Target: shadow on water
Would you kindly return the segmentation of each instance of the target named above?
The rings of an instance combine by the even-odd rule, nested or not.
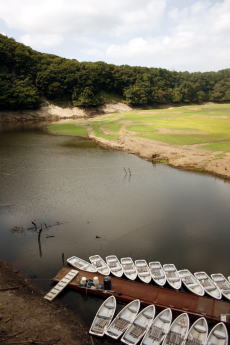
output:
[[[66,147],[79,148],[83,148],[87,149],[92,148],[97,148],[98,146],[94,141],[90,141],[90,140],[82,138],[73,138],[69,139],[69,137],[65,142],[61,143],[61,146]],[[103,149],[102,147],[101,149]]]
[[[69,138],[46,134],[35,126],[32,131],[25,128],[12,129],[0,134],[0,246],[1,258],[14,264],[29,277],[36,277],[32,281],[47,291],[51,285],[50,280],[62,266],[65,258],[76,255],[85,259],[96,252],[104,256],[115,253],[120,257],[131,256],[135,259],[158,260],[164,263],[174,262],[178,268],[188,268],[192,271],[204,270],[210,273],[221,272],[229,276],[229,242],[230,238],[229,227],[230,184],[216,178],[178,170],[162,165],[154,165],[135,156],[123,152],[106,150],[85,139]],[[59,297],[81,316],[88,326],[102,300],[68,290]],[[37,220],[38,227],[43,223],[43,230],[39,237],[32,224],[31,220]]]
[[[20,132],[24,132],[39,131],[43,130],[48,123],[44,121],[44,122],[29,121],[21,122],[1,122],[0,120],[0,133]]]

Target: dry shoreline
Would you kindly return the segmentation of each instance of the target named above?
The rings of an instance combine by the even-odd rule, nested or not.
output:
[[[157,163],[165,163],[175,168],[209,174],[219,177],[230,182],[230,153],[213,152],[200,149],[197,147],[195,148],[188,145],[180,146],[172,145],[143,138],[130,136],[126,133],[122,133],[118,140],[112,141],[96,137],[96,136],[90,133],[89,138],[106,148],[119,150],[134,154],[147,160]]]
[[[102,106],[91,108],[69,107],[64,108],[47,102],[39,108],[35,110],[29,110],[7,111],[0,111],[0,123],[21,123],[31,121],[37,122],[48,121],[58,121],[64,119],[85,119],[96,116],[113,113],[130,111],[133,109],[126,104],[118,102],[119,103],[109,103]]]
[[[0,261],[0,345],[22,344],[25,345],[29,344],[40,345],[91,345],[91,341],[86,326],[81,322],[79,317],[58,302],[54,302],[50,303],[42,298],[44,293],[34,286],[31,286],[25,278],[15,271],[15,269],[4,262]]]
[[[224,153],[220,151],[214,152],[201,149],[203,145],[191,145],[177,146],[155,141],[130,135],[127,131],[123,130],[118,140],[112,141],[97,137],[93,133],[89,133],[89,138],[101,145],[107,148],[120,150],[138,155],[140,157],[155,162],[163,162],[175,168],[205,173],[217,176],[225,180],[230,180],[230,153]],[[114,102],[94,109],[84,109],[76,107],[62,108],[53,104],[48,103],[39,109],[31,111],[14,111],[9,112],[5,111],[0,111],[0,124],[11,124],[13,125],[22,123],[26,124],[30,121],[37,123],[44,122],[56,123],[69,121],[74,122],[81,119],[88,120],[92,117],[100,117],[101,115],[115,113],[131,111],[133,109],[126,104]]]

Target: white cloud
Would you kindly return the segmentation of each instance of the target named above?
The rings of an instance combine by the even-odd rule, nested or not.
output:
[[[22,42],[35,48],[47,51],[49,47],[58,47],[63,41],[75,36],[78,41],[87,36],[93,36],[95,42],[116,38],[118,40],[123,36],[132,37],[132,35],[140,31],[148,30],[149,26],[153,28],[157,26],[161,18],[165,8],[166,0],[118,0],[114,1],[100,0],[86,0],[82,1],[78,0],[9,0],[0,2],[0,17],[11,30],[20,30],[21,32],[19,39]],[[96,48],[92,45],[85,48],[92,55]],[[83,47],[77,47],[84,51]]]
[[[229,67],[230,46],[229,42],[230,30],[230,1],[226,0],[210,6],[210,2],[206,1],[193,3],[190,7],[181,9],[175,8],[167,14],[172,21],[171,29],[167,35],[160,35],[156,37],[139,37],[133,38],[122,44],[113,44],[107,47],[106,55],[109,60],[116,60],[117,64],[125,60],[134,65],[142,65],[166,67],[171,69],[190,70],[206,70],[219,69]]]
[[[36,49],[73,57],[80,60],[104,60],[111,63],[154,66],[182,70],[199,70],[218,69],[229,67],[230,45],[229,41],[230,31],[230,0],[187,0],[187,2],[180,0],[121,0],[112,1],[102,0],[9,0],[0,2],[0,17],[10,30],[18,35],[15,38]]]
[[[10,27],[32,32],[67,33],[73,32],[82,33],[109,30],[127,30],[126,25],[132,26],[130,27],[141,30],[142,26],[146,27],[146,21],[151,19],[152,22],[157,22],[165,7],[165,0],[125,0],[127,1],[119,0],[114,1],[100,0],[86,0],[82,1],[76,0],[38,0],[7,0],[9,1],[0,3],[0,16]]]
[[[25,34],[20,37],[20,41],[26,45],[32,46],[30,45],[32,45],[37,49],[41,49],[44,47],[50,47],[55,46],[61,43],[63,39],[62,36],[55,34],[37,34],[33,35],[29,34]]]

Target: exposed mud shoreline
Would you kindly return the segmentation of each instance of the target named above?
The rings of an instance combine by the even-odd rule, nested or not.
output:
[[[36,288],[30,285],[26,279],[15,271],[12,267],[1,261],[0,262],[0,344],[3,345],[19,344],[50,345],[91,345],[91,340],[88,334],[88,330],[80,320],[80,318],[58,302],[54,302],[50,303],[42,298],[44,294]]]
[[[177,168],[211,174],[230,181],[230,153],[226,153],[223,155],[219,152],[211,152],[197,148],[199,147],[193,148],[187,145],[181,146],[169,145],[164,143],[142,138],[130,136],[126,133],[123,133],[117,141],[111,141],[96,137],[91,133],[89,137],[101,145],[108,148],[120,150],[138,155],[140,157],[153,162],[157,162],[166,163],[171,166]]]
[[[36,110],[12,111],[0,111],[0,122],[5,123],[9,122],[12,123],[32,121],[36,122],[47,121],[57,121],[61,119],[76,119],[93,117],[93,116],[106,114],[111,113],[125,111],[129,111],[133,109],[127,105],[123,103],[110,103],[99,107],[89,108],[71,107],[67,107],[63,108],[53,104],[47,104]]]

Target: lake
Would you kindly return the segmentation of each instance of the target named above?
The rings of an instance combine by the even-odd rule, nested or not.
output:
[[[103,149],[88,140],[50,135],[41,130],[30,129],[4,132],[0,134],[0,246],[1,258],[13,264],[39,286],[48,291],[51,279],[62,266],[62,253],[66,258],[74,255],[87,259],[91,255],[98,253],[103,257],[110,254],[115,254],[119,257],[130,256],[134,259],[158,260],[164,263],[174,263],[179,269],[188,268],[192,271],[204,270],[210,273],[221,272],[229,276],[230,210],[230,184],[216,177],[174,169],[164,165],[150,163],[131,154]],[[89,326],[102,300],[95,297],[81,295],[74,291],[68,291],[59,298],[78,313]],[[44,229],[40,242],[31,222],[35,219],[38,225],[42,224]]]

